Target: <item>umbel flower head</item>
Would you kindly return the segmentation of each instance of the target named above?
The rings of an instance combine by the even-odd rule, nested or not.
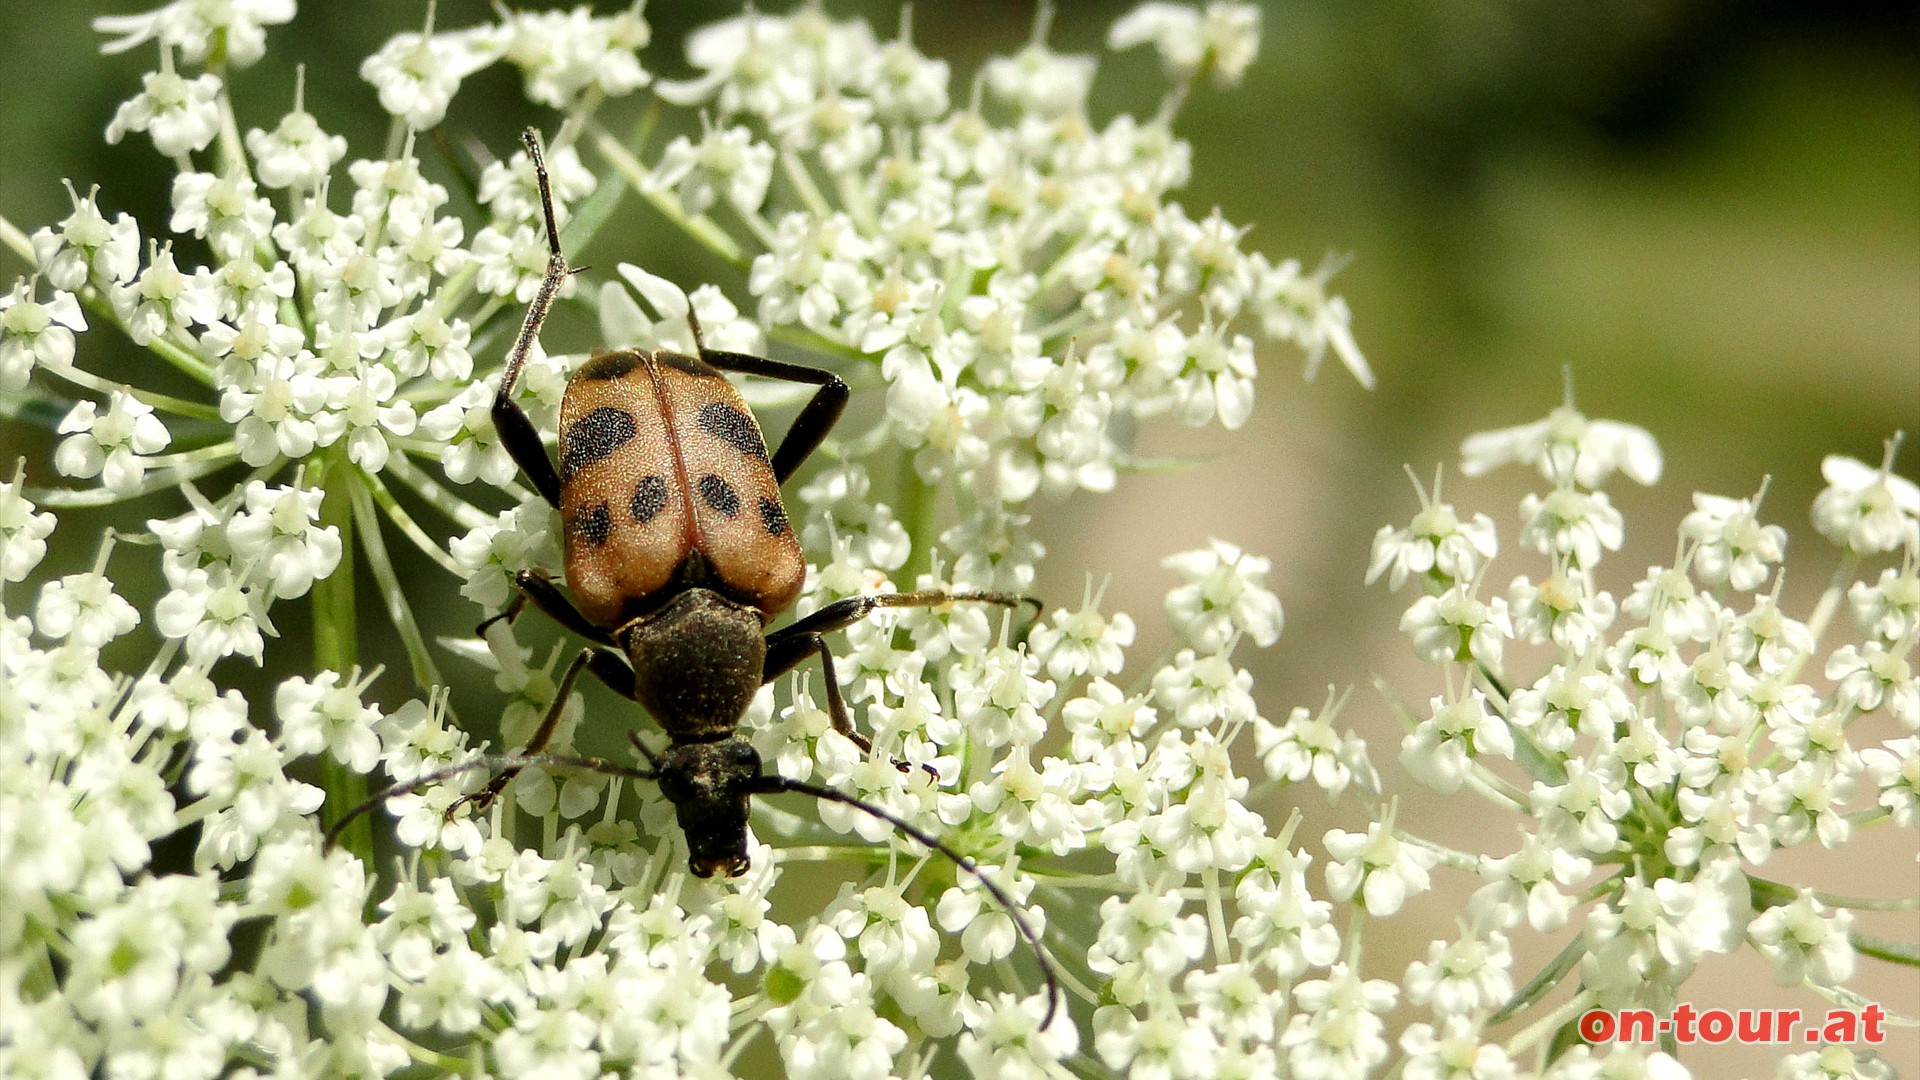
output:
[[[1650,483],[1660,466],[1650,434],[1563,411],[1470,448],[1470,464],[1534,463],[1554,489],[1528,501],[1522,541],[1551,565],[1490,592],[1498,530],[1431,497],[1412,527],[1383,530],[1371,566],[1429,591],[1404,624],[1446,685],[1402,747],[1412,775],[1445,791],[1491,798],[1523,831],[1515,854],[1446,852],[1406,828],[1335,695],[1276,724],[1261,714],[1240,649],[1274,645],[1284,624],[1267,558],[1224,540],[1167,558],[1175,651],[1148,664],[1129,656],[1137,625],[1089,592],[1034,621],[975,604],[885,611],[832,639],[833,668],[806,664],[760,691],[740,725],[772,772],[852,795],[961,853],[1004,894],[856,807],[758,797],[745,831],[748,873],[700,880],[658,785],[547,762],[475,814],[485,769],[447,770],[522,745],[545,720],[562,755],[596,725],[660,740],[639,712],[587,717],[529,617],[431,643],[416,613],[463,596],[476,623],[513,603],[522,572],[560,569],[560,519],[507,450],[492,410],[508,345],[549,264],[548,230],[532,162],[509,131],[456,133],[498,156],[448,161],[421,153],[468,76],[504,62],[552,118],[545,162],[568,255],[629,195],[735,271],[689,290],[632,265],[563,282],[555,319],[597,314],[603,341],[635,348],[716,349],[829,367],[879,407],[867,430],[836,435],[788,490],[785,517],[810,561],[800,614],[852,596],[918,589],[1029,591],[1042,550],[1027,526],[1052,495],[1109,489],[1134,464],[1124,432],[1158,418],[1235,428],[1248,421],[1259,360],[1285,348],[1372,382],[1330,273],[1244,248],[1245,227],[1178,202],[1196,153],[1174,131],[1190,94],[1235,83],[1257,56],[1259,11],[1247,3],[1145,4],[1112,27],[1110,48],[1154,46],[1169,83],[1156,113],[1095,122],[1097,58],[1055,50],[1044,5],[1024,46],[959,77],[899,27],[836,19],[820,5],[742,14],[691,34],[684,81],[650,71],[645,11],[493,12],[490,22],[401,28],[359,68],[393,121],[385,151],[352,147],[310,111],[270,32],[296,16],[291,0],[184,1],[97,22],[109,51],[152,50],[154,65],[107,126],[107,141],[152,147],[176,166],[168,221],[136,222],[81,182],[65,219],[30,233],[0,220],[0,237],[31,267],[0,299],[0,379],[9,421],[47,415],[58,446],[0,489],[0,970],[0,1076],[242,1076],[1017,1076],[1522,1075],[1675,1075],[1670,1057],[1629,1047],[1533,1054],[1566,1020],[1559,1005],[1510,1038],[1490,1030],[1554,984],[1517,973],[1509,936],[1578,928],[1577,955],[1556,969],[1582,1002],[1670,1001],[1703,955],[1751,945],[1786,979],[1838,994],[1856,966],[1843,899],[1755,875],[1774,847],[1843,843],[1873,815],[1914,828],[1915,738],[1851,745],[1863,716],[1915,727],[1915,505],[1890,465],[1831,464],[1815,522],[1854,559],[1894,562],[1843,591],[1862,634],[1817,656],[1822,621],[1796,622],[1767,593],[1785,546],[1754,500],[1703,499],[1682,527],[1686,557],[1616,601],[1596,575],[1626,526],[1598,486],[1616,469]],[[1439,873],[1482,881],[1461,931],[1405,973],[1377,970],[1357,927],[1416,905]],[[1367,803],[1369,827],[1322,837],[1327,866],[1254,808],[1260,793],[1302,780]],[[121,334],[197,389],[166,392],[97,371],[87,334]],[[314,646],[270,696],[243,697],[234,670],[290,651],[278,627],[306,596]],[[531,350],[513,397],[551,434],[574,357]],[[445,687],[491,679],[504,697],[498,746],[456,716]],[[1019,927],[1039,930],[1068,1001],[1053,1014]],[[408,672],[363,671],[358,636],[392,632]],[[1505,669],[1511,637],[1557,648],[1557,664],[1527,678]],[[405,786],[329,848],[324,826],[393,781]],[[619,136],[628,105],[680,118],[664,140]],[[233,104],[291,89],[285,113],[247,126]],[[413,545],[441,572],[423,581],[398,569],[389,540]],[[43,572],[50,542],[90,552],[90,570]],[[155,566],[162,595],[137,606],[119,582]],[[131,669],[108,662],[143,627],[159,644]],[[1234,762],[1247,730],[1270,777],[1259,788]],[[830,723],[836,699],[875,744],[869,754]],[[121,507],[99,537],[62,510]],[[372,580],[380,610],[355,611],[355,580]],[[747,386],[768,417],[793,401]]]

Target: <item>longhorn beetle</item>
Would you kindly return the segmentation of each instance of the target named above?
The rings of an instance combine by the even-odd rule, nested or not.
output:
[[[847,627],[881,607],[934,606],[960,601],[1040,608],[1038,600],[1007,593],[939,590],[857,596],[833,603],[770,634],[765,627],[798,599],[806,568],[778,489],[820,444],[846,405],[849,391],[843,380],[823,369],[706,348],[690,307],[697,356],[626,349],[598,352],[571,374],[562,400],[557,470],[513,392],[557,291],[572,271],[561,250],[550,188],[537,135],[531,128],[522,135],[535,170],[550,252],[547,269],[510,353],[491,412],[500,440],[535,490],[561,513],[568,598],[548,576],[524,569],[516,575],[517,596],[496,619],[513,619],[528,601],[589,643],[566,670],[555,698],[527,746],[515,757],[477,759],[391,789],[353,809],[330,833],[387,798],[480,766],[500,770],[483,790],[462,800],[485,806],[527,764],[570,765],[655,782],[674,809],[689,849],[689,870],[698,877],[742,875],[749,866],[746,837],[750,795],[792,792],[844,803],[888,823],[973,874],[1007,910],[1039,961],[1049,992],[1045,1023],[1050,1025],[1060,993],[1057,977],[1036,935],[1005,892],[955,849],[897,816],[847,794],[768,773],[738,726],[759,688],[815,654],[821,661],[831,726],[869,754],[873,744],[852,727],[822,634]],[[544,753],[583,666],[622,696],[642,704],[670,739],[663,753],[628,735],[650,767],[637,769],[599,760]],[[770,458],[758,424],[724,371],[818,386]]]

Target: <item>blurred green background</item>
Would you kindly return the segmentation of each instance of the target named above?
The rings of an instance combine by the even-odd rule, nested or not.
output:
[[[1321,702],[1329,684],[1358,688],[1345,716],[1373,739],[1376,761],[1395,784],[1397,736],[1375,678],[1418,708],[1438,689],[1434,672],[1414,664],[1394,624],[1409,597],[1360,586],[1372,532],[1410,517],[1415,503],[1400,466],[1449,465],[1448,497],[1494,518],[1512,555],[1516,501],[1537,479],[1516,472],[1467,483],[1450,472],[1466,433],[1541,418],[1560,398],[1567,368],[1584,412],[1647,426],[1669,455],[1660,486],[1612,490],[1628,521],[1629,545],[1602,576],[1617,591],[1674,554],[1674,530],[1694,490],[1750,496],[1769,475],[1768,516],[1791,530],[1788,609],[1807,613],[1835,560],[1805,517],[1828,452],[1878,462],[1885,437],[1920,428],[1920,13],[1914,4],[1598,0],[1592,3],[1304,0],[1266,4],[1261,58],[1240,87],[1197,94],[1178,125],[1196,149],[1186,206],[1253,226],[1246,246],[1314,265],[1328,252],[1353,258],[1334,281],[1381,385],[1364,392],[1333,364],[1307,385],[1288,349],[1265,349],[1256,415],[1241,433],[1149,427],[1144,449],[1194,458],[1186,471],[1124,478],[1116,494],[1035,507],[1050,552],[1038,589],[1051,603],[1075,603],[1088,576],[1141,623],[1140,666],[1170,643],[1156,611],[1172,579],[1159,558],[1218,536],[1270,557],[1289,623],[1279,646],[1248,659],[1267,715]],[[99,133],[153,61],[150,49],[102,57],[87,20],[135,5],[0,1],[10,47],[0,97],[0,212],[28,231],[66,215],[62,176],[159,231],[171,173],[142,136],[108,148]],[[307,107],[363,155],[379,148],[388,122],[356,68],[389,34],[416,27],[424,4],[309,3],[293,25],[270,32],[271,61],[236,80],[242,125],[270,126],[291,100],[293,61],[308,64]],[[915,41],[954,64],[956,97],[982,57],[1019,48],[1030,30],[1031,4],[970,2],[916,6]],[[1844,861],[1769,863],[1771,876],[1882,896],[1920,893],[1912,836],[1859,837]],[[628,259],[687,284],[715,279],[744,301],[739,275],[690,255],[648,210],[633,208],[576,260],[603,267]],[[469,80],[441,131],[503,151],[522,124],[552,125],[552,114],[525,104],[504,65]],[[1164,85],[1152,56],[1138,51],[1103,59],[1095,118],[1154,109]],[[125,511],[69,514],[42,577],[89,566],[93,526],[180,512],[177,498]],[[740,11],[740,4],[653,3],[651,69],[684,74],[678,44],[690,27]],[[1725,980],[1695,1004],[1813,1006],[1808,994],[1772,990],[1769,973],[1750,956],[1707,972]],[[1511,836],[1488,837],[1464,800],[1409,797],[1423,827],[1478,850],[1508,851]],[[163,390],[185,388],[109,332],[82,337],[82,364]],[[1106,27],[1131,4],[1062,0],[1051,41],[1062,50],[1100,52]],[[48,432],[7,423],[0,460],[26,454],[35,483],[52,482]],[[1772,1048],[1688,1056],[1697,1076],[1771,1072]],[[1920,979],[1865,962],[1866,992],[1912,1011]],[[280,649],[264,673],[228,661],[222,676],[260,691],[300,669],[298,648]],[[364,590],[362,659],[407,670]],[[1446,903],[1394,927],[1414,943],[1453,932]],[[429,634],[465,632],[477,611],[459,602],[429,613]],[[1325,816],[1315,796],[1303,837],[1361,820],[1351,802]],[[891,34],[896,4],[831,2],[830,13],[867,16]],[[441,0],[443,29],[485,19],[483,0]],[[585,345],[586,319],[556,319],[553,348]],[[275,619],[291,638],[304,633],[305,607],[281,605]],[[1911,917],[1863,924],[1913,940],[1920,928]],[[1497,580],[1540,570],[1537,559],[1496,563]],[[1920,1048],[1909,1030],[1889,1055],[1912,1068]],[[1915,476],[1920,447],[1909,447],[1899,471]],[[155,583],[125,583],[145,607]],[[128,664],[151,642],[122,641]],[[1277,827],[1288,805],[1260,805]],[[0,254],[8,277],[25,267]]]

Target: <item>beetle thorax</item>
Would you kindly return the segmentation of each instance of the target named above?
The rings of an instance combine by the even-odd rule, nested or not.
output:
[[[761,612],[703,588],[687,589],[657,611],[622,628],[620,634],[635,673],[635,697],[675,743],[702,742],[727,737],[736,730],[763,681],[766,647]]]

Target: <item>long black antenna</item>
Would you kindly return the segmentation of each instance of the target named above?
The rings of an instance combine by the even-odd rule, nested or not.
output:
[[[442,782],[478,770],[501,772],[533,766],[559,766],[576,768],[629,779],[653,780],[657,778],[654,772],[603,759],[581,756],[544,753],[533,755],[479,755],[459,764],[447,766],[422,775],[410,781],[389,786],[353,807],[325,833],[323,851],[330,850],[341,833],[357,818],[373,810],[392,798],[415,793]]]
[[[1056,971],[1037,933],[1028,922],[1011,896],[979,868],[975,861],[925,830],[883,808],[838,790],[770,774],[761,777],[754,792],[766,794],[790,792],[851,806],[889,824],[912,839],[941,854],[979,881],[1007,913],[1032,950],[1041,970],[1048,992],[1047,1007],[1040,1026],[1042,1030],[1051,1026],[1062,994]]]
[[[1042,1031],[1051,1026],[1063,994],[1058,975],[1038,935],[1010,895],[967,856],[924,829],[879,806],[837,790],[767,773],[757,778],[749,794],[796,793],[853,807],[888,824],[919,843],[939,853],[976,879],[1005,911],[1033,952],[1047,988],[1047,1006],[1040,1025]],[[658,780],[658,772],[591,757],[544,753],[531,755],[480,755],[461,763],[440,768],[403,783],[395,784],[354,806],[326,832],[322,851],[331,850],[338,837],[354,820],[395,797],[411,794],[478,769],[499,772],[532,766],[576,768],[632,780]],[[636,741],[644,753],[652,754]]]

